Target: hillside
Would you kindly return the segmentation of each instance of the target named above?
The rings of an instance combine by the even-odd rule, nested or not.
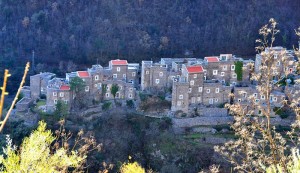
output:
[[[272,17],[278,21],[281,34],[277,43],[289,48],[297,42],[293,29],[300,25],[300,3],[296,0],[270,0],[262,1],[254,0],[244,1],[218,0],[213,1],[192,0],[188,1],[160,0],[131,0],[127,1],[113,0],[95,0],[91,1],[75,0],[0,0],[0,52],[2,63],[13,64],[19,60],[28,60],[31,56],[31,52],[35,49],[37,62],[57,64],[61,60],[72,60],[79,64],[95,63],[98,57],[100,63],[105,63],[112,57],[126,58],[133,62],[144,59],[148,59],[161,57],[182,56],[186,50],[192,51],[194,56],[199,57],[210,55],[216,55],[220,53],[231,53],[241,55],[255,55],[254,47],[258,29]]]

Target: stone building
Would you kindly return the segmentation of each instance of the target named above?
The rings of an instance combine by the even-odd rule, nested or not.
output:
[[[167,69],[167,65],[165,65],[158,63],[154,63],[151,61],[142,61],[141,78],[141,89],[143,90],[156,89],[160,90],[163,89],[167,87],[168,81],[169,73]]]
[[[67,104],[70,109],[72,102],[73,99],[72,94],[72,93],[70,89],[70,86],[66,80],[62,78],[54,78],[48,82],[47,91],[46,110],[49,112],[53,112],[58,101],[59,100],[60,100]]]
[[[46,89],[49,81],[56,76],[55,74],[47,72],[45,72],[43,73],[38,74],[31,76],[30,77],[30,85],[31,97],[34,101],[35,100],[41,96],[41,94],[46,94],[47,90]]]
[[[174,81],[172,89],[172,103],[171,110],[175,112],[176,111],[182,111],[186,113],[188,112],[190,102],[189,101],[189,96],[188,92],[187,92],[189,88],[189,84],[186,80],[186,78],[182,77],[177,77],[179,78],[175,78]]]

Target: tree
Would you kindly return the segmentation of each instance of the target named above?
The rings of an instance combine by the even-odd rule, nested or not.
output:
[[[24,139],[19,149],[15,146],[12,145],[12,141],[8,136],[7,140],[7,144],[4,153],[6,155],[0,155],[0,170],[4,172],[10,173],[17,172],[39,172],[50,173],[69,172],[68,168],[73,168],[72,170],[75,172],[81,172],[84,170],[83,165],[86,161],[88,152],[94,149],[100,149],[100,145],[97,146],[94,140],[85,140],[84,144],[81,139],[83,132],[78,133],[78,137],[75,141],[75,145],[78,144],[82,144],[82,145],[77,151],[73,148],[69,147],[68,141],[70,134],[65,133],[62,128],[61,131],[57,131],[57,136],[53,136],[50,130],[46,130],[46,123],[40,121],[37,130],[33,131],[32,134]],[[61,142],[61,147],[58,142]]]
[[[67,116],[69,112],[68,109],[68,105],[61,100],[58,100],[56,104],[56,108],[54,112],[54,116],[55,115],[59,117],[63,117]]]
[[[76,76],[77,77],[75,77],[70,80],[70,89],[76,93],[80,92],[80,91],[84,90],[85,84],[85,82],[80,78]]]
[[[239,61],[235,62],[235,72],[237,75],[237,79],[238,81],[242,81],[243,77],[243,62]]]
[[[119,88],[118,84],[113,84],[111,87],[111,93],[113,96],[115,101],[115,99],[116,95],[119,90]]]
[[[240,104],[227,105],[231,113],[234,117],[234,122],[231,126],[235,133],[238,139],[234,141],[230,141],[224,144],[224,146],[215,146],[215,150],[225,157],[234,167],[237,172],[264,172],[266,168],[272,165],[276,165],[280,166],[282,172],[288,172],[288,164],[291,160],[291,158],[287,153],[291,152],[292,146],[287,143],[292,141],[297,147],[299,142],[299,131],[298,131],[300,123],[299,118],[300,114],[300,110],[297,103],[291,101],[291,104],[287,104],[289,100],[284,100],[282,104],[289,107],[297,117],[297,120],[291,126],[291,130],[285,134],[291,139],[287,140],[282,134],[277,131],[275,126],[271,121],[272,106],[271,105],[271,92],[277,89],[277,85],[273,80],[273,71],[276,66],[277,59],[274,58],[275,53],[273,46],[275,39],[275,35],[280,32],[276,27],[277,23],[274,19],[270,19],[269,24],[264,25],[259,31],[259,33],[263,38],[256,41],[261,44],[256,48],[260,53],[261,51],[262,61],[260,72],[252,75],[253,80],[257,80],[258,84],[257,89],[260,95],[265,95],[265,102],[256,102],[254,97],[250,96],[248,99],[252,102],[246,107]],[[283,74],[278,74],[280,79],[288,76],[288,71]],[[255,115],[254,110],[260,110],[262,115]],[[287,60],[286,55],[282,55],[281,61],[283,62]]]

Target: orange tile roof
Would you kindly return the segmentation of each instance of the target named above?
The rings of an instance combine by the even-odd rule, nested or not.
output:
[[[112,65],[127,65],[128,64],[127,60],[122,60],[116,59],[118,60],[111,60]]]
[[[70,90],[70,86],[66,85],[62,85],[60,88],[60,90]]]
[[[188,74],[189,73],[198,73],[203,72],[203,67],[201,66],[189,66],[191,67],[187,67]]]
[[[78,76],[81,78],[85,78],[90,76],[89,73],[90,72],[84,71],[77,71]]]
[[[205,57],[204,59],[208,62],[219,62],[219,58],[217,57]]]

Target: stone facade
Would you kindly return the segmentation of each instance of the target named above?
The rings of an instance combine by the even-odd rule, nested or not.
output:
[[[49,81],[56,76],[55,74],[47,72],[43,73],[41,73],[36,75],[30,76],[30,85],[31,97],[34,101],[35,100],[41,96],[41,94],[46,94],[47,90],[46,91],[47,87]]]
[[[27,111],[32,103],[33,102],[32,99],[25,97],[23,98],[19,101],[16,103],[16,110],[19,112]]]

